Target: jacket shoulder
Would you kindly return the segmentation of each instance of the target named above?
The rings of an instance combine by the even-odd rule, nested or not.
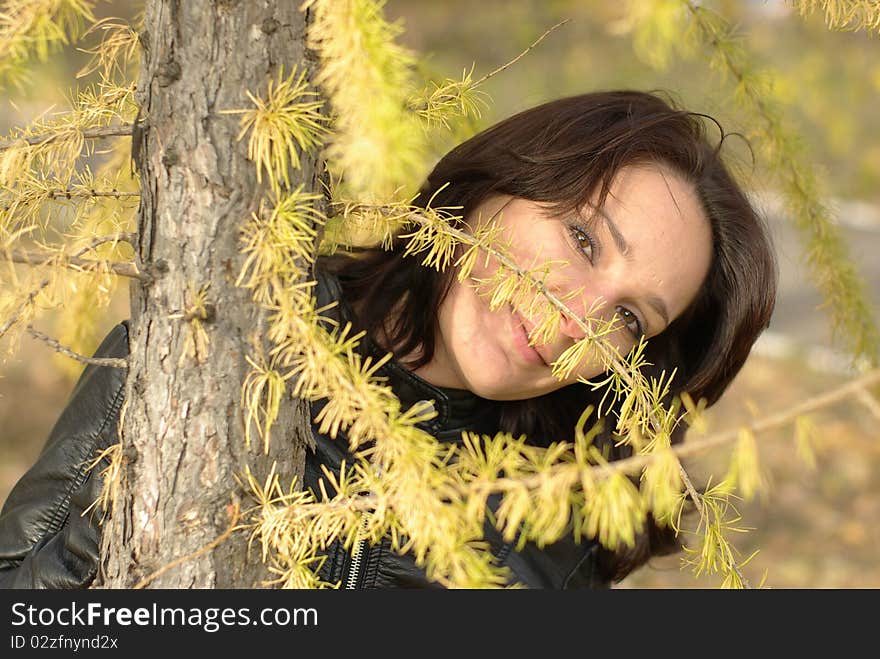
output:
[[[52,429],[36,462],[14,486],[0,512],[0,568],[17,564],[41,539],[58,531],[66,523],[71,495],[87,478],[89,465],[98,450],[108,447],[117,440],[118,415],[123,402],[126,369],[88,364],[73,389],[65,407]],[[129,352],[129,324],[127,320],[119,323],[108,333],[94,353],[95,357],[125,358]]]

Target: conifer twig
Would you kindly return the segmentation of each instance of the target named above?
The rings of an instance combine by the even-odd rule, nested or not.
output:
[[[807,16],[819,9],[823,10],[826,26],[831,30],[857,31],[862,29],[873,30],[880,30],[880,4],[875,0],[789,0],[803,16]]]
[[[476,87],[495,75],[503,71],[512,65],[524,56],[552,32],[561,26],[570,21],[570,19],[564,19],[544,32],[542,35],[517,56],[508,62],[485,75],[476,81],[472,86]]]
[[[702,515],[704,510],[700,496],[689,477],[683,465],[679,462],[679,472],[683,483],[698,512]]]
[[[762,417],[746,424],[725,430],[707,437],[674,445],[668,448],[680,458],[690,457],[707,449],[718,447],[736,440],[743,429],[749,430],[756,434],[781,427],[800,416],[834,404],[865,391],[869,387],[880,384],[880,369],[874,369],[855,379],[817,395],[774,414]],[[604,473],[619,472],[629,475],[637,475],[657,458],[652,454],[640,454],[593,467],[600,475]],[[527,487],[536,487],[540,482],[540,476],[531,476],[518,480]],[[560,468],[571,468],[571,465],[560,465]]]
[[[466,82],[473,71],[473,65],[469,74],[460,82],[452,83],[452,88],[458,87],[459,91],[454,93],[450,92],[442,93],[448,86],[438,87],[429,99],[419,98],[411,99],[412,104],[410,107],[422,114],[434,103],[439,105],[443,102],[454,101],[464,103],[463,96],[464,89],[474,90],[488,79],[508,68],[525,55],[553,31],[571,19],[565,19],[547,30],[523,51],[513,59],[483,76],[475,82]],[[448,127],[445,118],[438,120]],[[414,101],[421,101],[419,104]]]
[[[96,266],[104,266],[114,274],[140,280],[149,280],[148,276],[140,272],[134,262],[105,262],[73,256],[68,257],[60,262],[52,259],[45,259],[42,253],[23,250],[10,250],[4,254],[0,253],[4,257],[14,262],[24,264],[37,266],[58,265],[78,270],[84,270],[93,271]]]
[[[0,141],[0,150],[4,150],[24,143],[31,146],[36,145],[43,144],[69,136],[74,132],[68,129],[53,133],[23,137],[8,140]],[[128,136],[132,134],[134,124],[118,124],[118,125],[90,128],[79,131],[84,139],[96,139],[121,136]]]
[[[116,198],[139,197],[141,192],[135,191],[103,190],[84,189],[70,189],[66,190],[55,190],[48,193],[48,196],[55,199],[63,198],[82,197],[105,197]]]
[[[852,314],[858,316],[859,330],[851,340],[855,341],[851,349],[857,358],[861,353],[868,358],[872,366],[877,366],[880,335],[870,305],[866,304],[865,282],[854,273],[839,268],[831,273],[824,272],[825,282],[816,274],[816,284],[822,296],[832,304],[832,331],[844,324],[841,309],[834,307],[842,303],[838,299],[843,291],[854,295],[857,303],[861,303],[858,313]],[[804,227],[797,226],[798,213],[794,211],[795,225],[802,235],[810,230],[813,238],[818,237],[826,250],[839,249],[841,259],[847,259],[846,247],[838,232],[823,211],[823,207],[817,198],[813,198],[808,189],[811,179],[810,175],[799,170],[796,158],[785,158],[785,171],[779,176],[793,188],[792,198],[808,202],[804,212],[808,224]],[[766,131],[772,135],[775,121],[770,103],[753,86],[747,85],[746,71],[738,66],[728,50],[718,47],[718,35],[703,16],[708,10],[692,0],[683,0],[683,4],[703,33],[711,37],[709,43],[721,53],[724,65],[767,126]],[[817,270],[825,269],[826,265],[817,255],[822,255],[815,250],[810,250]]]
[[[133,245],[137,235],[133,233],[120,233],[106,236],[100,236],[95,238],[75,253],[73,257],[80,257],[88,251],[100,245],[108,242],[125,241]],[[33,301],[40,292],[51,282],[51,278],[45,278],[42,282],[29,293],[26,301],[0,328],[0,340],[4,336],[9,329],[18,319],[23,312]]]
[[[98,236],[89,241],[86,245],[80,248],[73,256],[80,257],[85,253],[103,244],[114,242],[126,242],[134,246],[137,239],[137,234],[133,232],[119,232],[114,234]]]
[[[49,345],[55,351],[65,355],[83,363],[100,366],[107,366],[115,368],[128,368],[128,363],[127,359],[121,358],[104,358],[86,357],[61,344],[55,339],[37,330],[28,324],[27,330],[33,337],[43,341]]]
[[[706,438],[676,445],[670,448],[681,458],[688,457],[706,449],[713,448],[736,440],[743,428],[756,433],[762,432],[780,427],[792,421],[797,417],[837,403],[854,395],[864,402],[867,398],[871,400],[875,407],[872,412],[880,412],[880,406],[867,392],[867,388],[880,383],[880,369],[874,369],[855,379],[799,403],[774,414],[757,419],[743,426],[726,430]],[[616,461],[609,467],[630,474],[637,474],[654,459],[652,455],[640,455]]]
[[[140,192],[134,191],[103,190],[85,189],[73,189],[61,190],[59,189],[46,192],[35,198],[29,199],[22,199],[21,202],[25,204],[31,203],[35,201],[44,201],[45,198],[58,199],[71,199],[76,197],[85,198],[100,198],[104,197],[111,198],[131,198],[140,197]],[[9,210],[9,206],[0,209],[5,212]]]

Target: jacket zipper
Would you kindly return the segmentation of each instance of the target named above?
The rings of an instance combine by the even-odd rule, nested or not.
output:
[[[361,539],[356,542],[352,552],[349,568],[349,574],[345,584],[345,589],[357,589],[359,576],[361,571],[361,567],[366,560],[366,556],[369,550],[366,534],[368,527],[371,512],[363,512],[360,533]]]
[[[367,539],[364,538],[356,542],[351,558],[348,578],[346,581],[345,589],[356,589],[361,565],[364,559],[364,556],[367,551]],[[370,513],[364,513],[362,520],[361,531],[361,535],[365,534],[367,528]]]

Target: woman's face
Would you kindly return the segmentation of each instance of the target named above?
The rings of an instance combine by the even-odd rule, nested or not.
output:
[[[560,298],[577,289],[578,295],[565,303],[582,318],[593,308],[592,316],[607,320],[617,315],[617,328],[608,338],[624,356],[637,344],[640,333],[649,338],[662,332],[694,300],[710,267],[712,248],[711,227],[691,185],[665,167],[644,165],[624,167],[614,180],[604,206],[597,211],[590,207],[581,209],[581,217],[551,217],[545,204],[505,195],[489,197],[466,218],[471,227],[492,216],[511,246],[510,255],[522,268],[531,268],[548,260],[567,262],[553,266],[545,283],[549,290]],[[415,373],[435,385],[469,390],[489,400],[518,400],[545,394],[584,378],[593,378],[604,371],[600,360],[585,360],[563,381],[551,375],[551,363],[584,335],[577,322],[562,313],[557,337],[549,343],[529,346],[526,334],[543,319],[506,304],[491,312],[485,286],[479,287],[475,280],[490,277],[499,265],[496,259],[479,258],[469,280],[453,283],[439,310],[439,331],[433,360]]]

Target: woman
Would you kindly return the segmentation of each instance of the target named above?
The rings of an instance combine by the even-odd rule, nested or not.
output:
[[[558,264],[544,283],[550,292],[567,299],[574,313],[619,320],[611,342],[624,355],[645,336],[652,375],[677,368],[669,398],[683,391],[714,404],[741,368],[760,332],[768,325],[775,301],[776,267],[768,232],[719,157],[719,148],[708,141],[701,116],[675,109],[655,95],[623,91],[580,95],[549,102],[506,119],[451,150],[433,169],[415,202],[422,207],[460,206],[467,227],[491,217],[511,244],[510,256],[524,268],[549,259]],[[405,406],[430,400],[439,414],[421,426],[442,442],[459,441],[462,431],[525,433],[534,444],[569,438],[583,409],[602,395],[578,381],[602,374],[602,363],[585,361],[563,381],[551,375],[551,364],[582,335],[582,323],[565,315],[553,340],[530,347],[527,332],[547,318],[511,305],[491,311],[479,283],[493,274],[498,262],[480,259],[467,281],[459,282],[452,267],[440,273],[405,255],[406,240],[398,235],[390,250],[367,249],[321,257],[316,270],[318,305],[338,300],[336,320],[348,320],[367,333],[359,350],[378,356],[392,350],[394,357],[380,371]],[[96,496],[99,477],[71,466],[71,455],[88,455],[114,438],[124,373],[89,366],[37,464],[14,489],[0,516],[0,585],[80,587],[94,579],[100,528],[78,513]],[[675,549],[673,533],[651,522],[634,547],[610,552],[593,540],[577,544],[570,533],[549,547],[514,547],[487,523],[484,536],[500,564],[509,567],[512,582],[539,588],[602,587],[620,579],[653,555]],[[433,587],[411,557],[395,555],[386,539],[374,547],[362,543],[349,553],[338,542],[329,547],[320,573],[323,579],[354,588]],[[333,470],[351,459],[344,436],[331,440],[314,429],[316,448],[306,458],[305,485],[316,491],[323,467]],[[116,355],[127,353],[126,326],[123,322],[97,352]],[[615,444],[608,424],[597,440],[612,459],[626,456],[629,447]],[[684,429],[678,427],[673,441],[681,441]],[[313,418],[325,402],[313,404]]]

